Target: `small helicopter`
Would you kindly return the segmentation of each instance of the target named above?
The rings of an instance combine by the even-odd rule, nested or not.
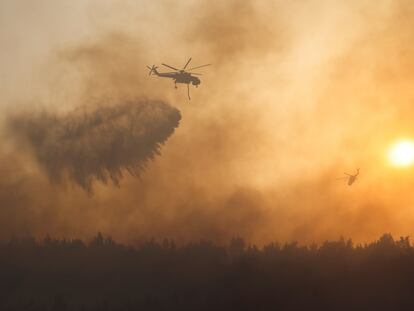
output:
[[[197,69],[208,66],[212,64],[207,64],[190,68],[186,70],[188,66],[192,59],[193,58],[189,58],[189,59],[185,65],[182,69],[178,69],[174,67],[164,63],[162,65],[176,71],[172,72],[165,72],[161,73],[157,71],[158,66],[157,68],[154,64],[152,67],[148,66],[146,67],[150,70],[148,75],[154,74],[159,77],[170,78],[174,80],[175,87],[177,90],[177,83],[187,84],[188,96],[189,100],[191,100],[190,95],[189,87],[190,83],[197,87],[201,82],[199,78],[194,76],[199,76],[203,75],[199,73],[188,72],[192,70]]]
[[[356,174],[351,175],[353,174],[343,173],[348,176],[346,177],[342,177],[338,178],[338,180],[341,179],[345,179],[349,180],[347,182],[348,186],[351,186],[356,180],[359,174],[359,170],[360,170],[358,167]]]

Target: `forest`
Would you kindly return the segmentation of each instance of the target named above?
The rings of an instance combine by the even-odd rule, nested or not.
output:
[[[311,245],[301,245],[295,242],[281,244],[272,243],[259,247],[247,243],[240,237],[233,238],[227,245],[218,245],[209,241],[201,241],[180,245],[171,240],[150,240],[134,245],[124,245],[98,233],[90,242],[74,239],[54,239],[48,236],[41,240],[30,238],[14,238],[0,243],[0,309],[9,311],[32,310],[68,311],[151,310],[414,310],[414,249],[408,237],[394,239],[391,234],[384,234],[378,240],[364,244],[355,244],[350,240],[342,239]]]

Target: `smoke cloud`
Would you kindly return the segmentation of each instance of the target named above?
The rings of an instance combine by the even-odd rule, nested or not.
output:
[[[0,77],[0,116],[7,129],[1,131],[0,166],[0,235],[28,233],[89,237],[100,231],[124,241],[152,237],[169,237],[184,241],[203,238],[223,242],[236,235],[258,243],[276,239],[310,242],[337,238],[341,235],[360,241],[371,240],[384,232],[412,235],[414,216],[411,192],[414,176],[412,169],[398,170],[390,167],[385,158],[387,145],[398,137],[414,137],[412,117],[414,95],[412,84],[414,59],[409,44],[414,37],[413,26],[414,4],[408,0],[292,1],[203,1],[184,0],[179,2],[126,0],[122,2],[89,0],[66,3],[47,0],[36,6],[36,19],[12,1],[6,0],[0,4],[14,10],[0,9],[1,21],[8,24],[0,29],[3,34],[0,63],[8,74]],[[192,102],[188,103],[185,86],[174,89],[171,80],[148,76],[147,65],[164,63],[181,68],[190,56],[194,67],[208,62],[214,65],[200,69],[202,84],[191,92]],[[158,99],[179,109],[182,115],[180,127],[162,148],[162,156],[156,156],[158,148],[176,126],[174,118],[162,121],[159,114],[130,120],[130,108],[122,108],[130,98]],[[128,121],[140,129],[147,118],[155,128],[151,148],[129,130]],[[351,188],[336,179],[346,172],[351,173],[361,167],[360,179]],[[106,98],[116,98],[105,108],[89,107],[75,110],[79,103],[101,102]],[[82,186],[63,190],[59,185],[67,182]],[[112,118],[118,109],[127,111],[123,117]],[[127,172],[133,166],[132,173],[141,175],[141,181]],[[163,113],[178,116],[168,107]],[[105,116],[105,121],[96,125],[95,120]],[[145,154],[138,153],[138,144],[141,150],[153,150]],[[89,197],[83,189],[95,192]]]
[[[25,113],[12,117],[9,123],[10,133],[14,133],[19,140],[28,146],[38,162],[42,166],[53,183],[62,183],[66,177],[90,193],[95,180],[105,184],[110,181],[117,185],[125,172],[137,177],[141,175],[146,166],[155,156],[160,154],[160,148],[174,131],[178,125],[181,117],[178,110],[161,101],[135,100],[121,103],[111,106],[97,108],[89,112],[79,110],[63,116],[54,115],[49,112],[38,114]]]

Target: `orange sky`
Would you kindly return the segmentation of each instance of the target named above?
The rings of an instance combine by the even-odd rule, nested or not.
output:
[[[35,112],[43,109],[61,114],[109,97],[120,100],[143,96],[153,99],[163,99],[182,111],[181,125],[140,180],[126,176],[119,187],[96,185],[96,194],[91,198],[78,188],[52,185],[36,162],[15,140],[12,133],[2,131],[2,158],[0,188],[0,235],[25,234],[89,237],[99,230],[118,239],[131,241],[152,236],[187,240],[203,238],[225,241],[236,234],[255,242],[296,239],[304,243],[337,238],[342,235],[361,241],[370,240],[385,232],[410,236],[414,227],[413,201],[411,187],[414,183],[414,168],[398,169],[390,165],[387,156],[389,145],[399,138],[414,138],[412,117],[414,93],[411,84],[414,62],[410,44],[414,38],[414,5],[409,1],[182,1],[178,2],[158,1],[53,1],[41,0],[34,5],[8,0],[0,3],[0,63],[3,73],[0,77],[0,120],[5,126],[9,114],[18,111]],[[172,82],[148,77],[145,65],[165,63],[181,67],[191,55],[194,65],[212,62],[214,66],[203,69],[202,86],[192,91],[192,102],[187,102],[185,86],[174,91]],[[351,188],[335,179],[345,172],[353,172],[357,167],[361,168],[360,180]]]

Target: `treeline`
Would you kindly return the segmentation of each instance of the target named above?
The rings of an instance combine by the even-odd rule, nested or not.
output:
[[[89,244],[79,240],[56,240],[48,237],[39,242],[34,239],[14,239],[0,243],[0,310],[51,310],[55,311],[78,310],[233,310],[414,310],[414,248],[406,236],[395,241],[390,234],[386,234],[376,241],[365,245],[355,245],[349,240],[328,241],[320,245],[302,246],[296,243],[279,244],[272,243],[260,248],[248,245],[240,238],[232,239],[227,247],[218,246],[206,240],[178,247],[172,240],[157,241],[151,240],[135,247],[123,245],[99,234]]]

